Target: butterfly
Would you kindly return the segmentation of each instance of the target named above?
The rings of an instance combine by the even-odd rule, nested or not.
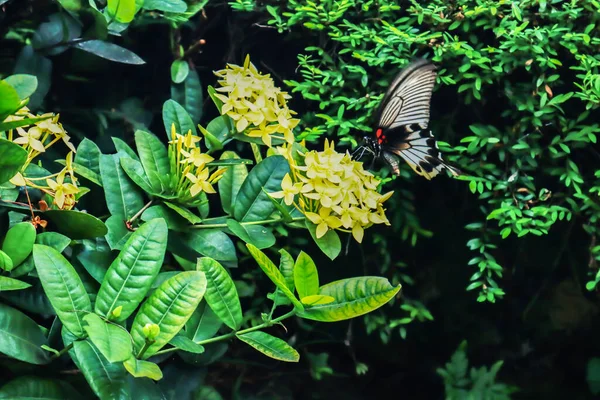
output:
[[[431,131],[428,127],[430,114],[430,102],[436,77],[436,67],[426,60],[418,60],[411,63],[396,76],[384,96],[378,111],[377,126],[374,132],[374,136],[365,136],[363,146],[359,147],[353,154],[357,153],[362,150],[358,159],[367,151],[373,154],[375,159],[382,157],[396,175],[400,175],[399,162],[399,157],[405,160],[416,173],[428,179],[435,177],[444,169],[448,169],[455,177],[461,174],[459,170],[447,164],[443,160]]]

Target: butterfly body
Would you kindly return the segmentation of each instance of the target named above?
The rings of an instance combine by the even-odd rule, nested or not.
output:
[[[443,161],[435,140],[428,126],[430,102],[436,75],[435,67],[430,63],[424,60],[419,60],[410,64],[396,76],[383,98],[379,109],[377,125],[373,135],[364,137],[363,149],[373,154],[375,158],[382,158],[390,167],[395,175],[400,175],[399,157],[405,160],[416,173],[430,179],[436,176],[443,168],[448,169],[454,176],[459,175],[460,171],[448,165]]]

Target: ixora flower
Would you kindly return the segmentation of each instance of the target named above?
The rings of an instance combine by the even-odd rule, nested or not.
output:
[[[362,242],[365,229],[375,224],[383,224],[390,225],[385,215],[383,204],[393,193],[380,194],[377,190],[380,184],[379,179],[364,169],[362,163],[352,160],[351,155],[336,152],[333,143],[326,140],[324,150],[320,152],[315,151],[301,152],[292,145],[279,147],[279,152],[289,161],[291,172],[282,179],[281,191],[269,194],[275,198],[283,198],[287,205],[293,205],[307,217],[313,224],[317,225],[316,232],[317,238],[324,236],[328,230],[333,229],[350,232],[358,242]]]
[[[272,138],[280,138],[291,144],[294,140],[293,130],[300,120],[292,117],[296,113],[288,108],[286,101],[291,97],[276,86],[270,76],[261,74],[250,61],[247,55],[243,66],[228,64],[226,69],[214,72],[220,78],[216,97],[223,102],[221,113],[228,116],[235,122],[236,130],[250,137],[260,138],[267,146],[271,146]]]
[[[214,170],[211,174],[207,164],[215,159],[211,156],[202,152],[200,145],[201,138],[192,134],[191,129],[187,134],[183,135],[176,132],[175,124],[171,125],[171,141],[169,141],[168,151],[171,168],[171,174],[176,183],[178,196],[179,201],[185,204],[194,205],[197,200],[197,196],[202,192],[207,193],[217,193],[212,185],[218,181],[226,170],[222,169]]]

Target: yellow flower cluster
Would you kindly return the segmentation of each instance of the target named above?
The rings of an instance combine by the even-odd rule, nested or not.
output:
[[[178,199],[183,203],[194,205],[196,196],[201,192],[210,193],[217,193],[212,185],[220,179],[226,169],[216,170],[211,174],[206,165],[215,159],[208,154],[202,153],[199,143],[201,138],[192,134],[191,129],[186,135],[182,135],[176,132],[175,124],[172,124],[171,131],[171,135],[172,139],[169,143],[168,152],[171,163],[171,173],[177,180]]]
[[[20,145],[29,153],[26,162],[21,169],[10,181],[13,185],[32,187],[40,190],[53,198],[53,203],[60,209],[71,209],[75,206],[78,196],[82,191],[78,186],[73,167],[73,155],[76,150],[65,130],[59,120],[59,116],[49,113],[38,116],[31,113],[27,107],[23,107],[13,115],[9,116],[5,121],[16,121],[28,118],[46,118],[35,122],[31,126],[19,127],[14,130],[9,130],[7,136],[8,140]],[[71,150],[67,155],[65,161],[65,167],[58,173],[36,178],[27,177],[25,171],[28,165],[40,154],[60,140]],[[45,185],[39,182],[45,182]],[[68,177],[68,181],[64,180]]]
[[[291,97],[275,85],[269,74],[265,75],[258,72],[247,55],[243,67],[228,64],[226,69],[214,72],[221,79],[217,82],[222,86],[215,90],[224,94],[216,94],[217,98],[223,102],[221,113],[230,117],[235,121],[237,131],[251,137],[261,138],[264,143],[270,147],[272,137],[278,137],[289,143],[294,142],[294,136],[292,131],[299,122],[299,119],[292,118],[296,113],[288,108],[286,102]],[[275,135],[282,133],[283,137]]]
[[[329,143],[326,139],[323,152],[309,151],[305,153],[298,152],[299,157],[294,157],[293,146],[282,146],[280,151],[290,164],[291,173],[286,175],[282,182],[282,191],[271,193],[272,197],[283,198],[287,205],[293,204],[313,223],[317,225],[316,234],[318,239],[323,236],[331,229],[350,231],[357,242],[362,242],[364,230],[374,224],[389,224],[382,204],[390,198],[393,192],[383,195],[376,191],[381,181],[363,168],[362,162],[354,161],[348,153],[343,154],[335,151],[333,142]]]

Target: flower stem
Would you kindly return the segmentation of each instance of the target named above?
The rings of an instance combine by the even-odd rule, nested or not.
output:
[[[150,207],[153,203],[154,200],[151,200],[143,206],[140,210],[127,221],[128,223],[132,223],[133,222],[142,215],[144,211]]]
[[[258,221],[240,222],[241,225],[265,225],[280,222],[285,220],[282,218],[273,218],[271,219],[262,220]],[[205,224],[193,225],[189,228],[196,229],[205,229],[220,228],[224,228],[228,227],[226,223],[220,223],[216,224]],[[297,217],[292,219],[290,222],[294,222],[301,221],[305,219],[305,217]]]

